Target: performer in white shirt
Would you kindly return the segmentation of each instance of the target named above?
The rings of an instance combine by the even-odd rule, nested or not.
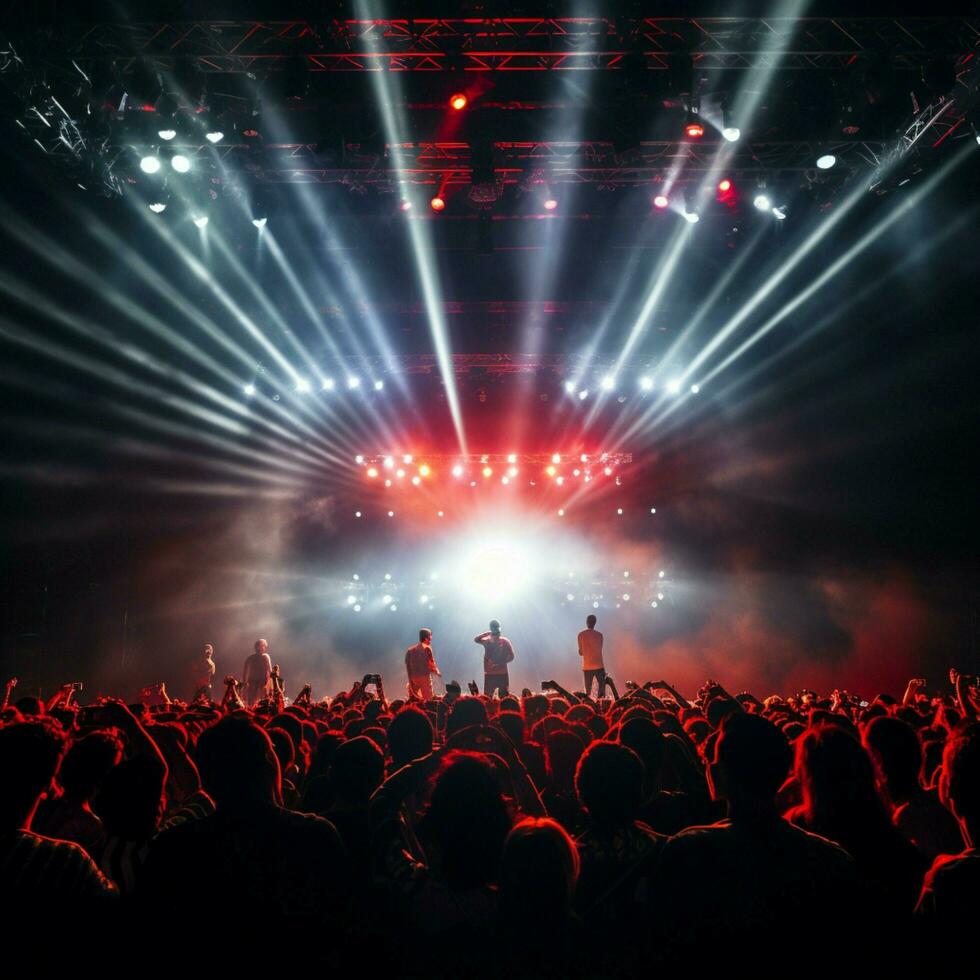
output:
[[[606,676],[603,660],[603,634],[595,629],[597,620],[596,616],[590,614],[587,618],[587,628],[578,633],[578,651],[582,661],[586,694],[591,696],[592,684],[593,680],[597,681],[598,691],[598,697],[603,697],[605,690]]]

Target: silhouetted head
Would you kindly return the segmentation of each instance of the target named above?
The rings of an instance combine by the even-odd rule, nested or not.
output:
[[[431,641],[432,635],[431,629],[425,628],[421,628],[419,631],[419,641],[423,643],[427,643]]]
[[[479,698],[469,696],[460,699],[455,702],[446,723],[446,732],[447,738],[459,731],[470,726],[487,724],[488,718],[486,706]]]
[[[268,651],[269,647],[267,640],[261,638],[256,641],[254,646],[255,652],[259,654],[263,654]]]
[[[576,771],[580,760],[585,750],[582,740],[578,735],[566,728],[550,732],[545,741],[545,759],[547,776],[553,788],[557,790],[573,790]]]
[[[42,794],[50,788],[65,750],[66,740],[59,726],[51,719],[38,718],[30,721],[13,723],[0,728],[0,774],[3,790],[0,794],[0,832],[8,832],[22,828],[29,829],[31,819]]]
[[[423,711],[415,707],[404,707],[394,717],[388,727],[388,744],[393,766],[397,769],[432,752],[433,736],[433,729],[430,719]]]
[[[976,847],[980,841],[980,724],[974,723],[950,736],[944,751],[939,786],[940,798],[967,831],[972,846]]]
[[[764,718],[739,711],[724,717],[714,748],[713,762],[709,772],[714,797],[732,802],[761,805],[773,803],[777,792],[787,777],[792,759],[792,753],[787,739],[777,727]]]
[[[250,719],[242,716],[231,716],[224,719],[202,733],[197,744],[196,759],[203,787],[215,801],[219,809],[223,807],[233,809],[260,803],[277,803],[281,798],[281,776],[279,764],[268,734]]]
[[[335,801],[359,804],[367,801],[383,780],[384,774],[384,755],[375,742],[364,736],[360,736],[346,742],[338,747],[334,755],[329,775]]]
[[[575,776],[575,785],[579,801],[587,811],[592,822],[601,829],[612,830],[631,823],[635,818],[643,797],[644,768],[639,756],[625,745],[596,741],[587,748],[579,761]]]
[[[874,763],[880,785],[893,803],[898,804],[906,801],[920,790],[919,778],[922,765],[922,747],[916,730],[906,722],[894,717],[883,716],[874,719],[865,729],[863,743]]]
[[[666,744],[664,736],[658,727],[649,718],[633,717],[620,727],[619,742],[633,750],[640,758],[644,765],[645,775],[644,796],[648,796],[657,789],[666,750]]]
[[[68,798],[81,802],[90,800],[102,781],[111,769],[120,762],[123,752],[123,743],[117,735],[108,731],[96,731],[83,736],[71,746],[61,763],[58,779]]]
[[[495,619],[490,621],[489,626],[490,631],[494,636],[500,635],[501,629],[499,621],[495,620]]]
[[[587,615],[586,626],[591,629],[595,627],[597,622],[597,617],[593,614]]]

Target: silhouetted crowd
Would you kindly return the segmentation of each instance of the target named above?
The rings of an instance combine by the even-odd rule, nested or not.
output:
[[[931,694],[914,678],[900,699],[881,694],[869,703],[843,691],[758,698],[707,682],[691,700],[665,682],[631,685],[617,698],[594,699],[550,683],[547,692],[497,697],[461,696],[453,683],[439,699],[389,702],[377,674],[320,703],[307,688],[290,704],[279,698],[248,712],[234,699],[128,705],[108,698],[79,708],[68,686],[47,704],[30,696],[4,704],[0,724],[0,881],[8,948],[117,958],[116,966],[174,968],[199,955],[231,967],[301,967],[414,976],[638,976],[658,969],[693,975],[771,970],[790,975],[872,976],[977,963],[973,926],[980,920],[980,703],[976,678],[951,671],[949,690]]]

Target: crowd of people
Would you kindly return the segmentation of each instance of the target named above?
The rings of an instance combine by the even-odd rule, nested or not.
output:
[[[82,940],[99,948],[206,939],[253,964],[314,956],[339,969],[374,967],[407,975],[634,976],[649,970],[777,969],[807,975],[913,969],[972,958],[969,927],[980,911],[980,698],[977,678],[951,670],[948,689],[927,693],[923,679],[912,679],[900,698],[881,694],[868,701],[844,691],[759,698],[708,682],[691,698],[664,681],[625,684],[622,695],[598,698],[549,682],[542,692],[464,696],[454,681],[441,697],[419,684],[408,699],[388,700],[381,676],[372,673],[336,696],[317,700],[306,686],[290,704],[280,692],[247,709],[233,677],[219,703],[202,690],[191,702],[128,703],[106,698],[79,707],[71,684],[46,703],[7,686],[0,719],[0,882],[13,938]],[[427,673],[430,654],[423,636],[413,662]]]

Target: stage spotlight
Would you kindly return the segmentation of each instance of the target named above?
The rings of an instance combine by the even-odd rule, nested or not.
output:
[[[549,198],[544,201],[543,205],[545,209],[550,211],[556,209],[558,205],[557,199]]]
[[[580,457],[580,463],[584,463],[588,462],[588,458],[589,458],[587,454],[582,454]]]
[[[389,488],[393,485],[391,479],[386,479],[384,485]]]
[[[161,200],[151,202],[148,206],[152,213],[159,214],[166,210],[167,204]]]
[[[400,478],[398,479],[404,478],[405,474],[405,470],[401,468],[399,468],[396,472],[396,478]]]
[[[761,211],[769,211],[772,206],[771,200],[767,194],[759,193],[754,198],[754,206]]]
[[[457,478],[460,478],[463,474],[463,467],[459,464],[455,464],[452,469],[452,475]]]
[[[510,481],[510,477],[506,475],[501,478],[501,483],[504,485],[508,485]]]
[[[423,463],[419,468],[419,475],[424,478],[429,476],[431,472],[430,467],[426,464]]]
[[[598,609],[600,604],[596,599],[592,604],[593,608]]]
[[[653,600],[650,605],[651,605],[651,607],[655,608],[658,606],[658,602],[655,600]]]
[[[164,141],[171,141],[176,137],[177,133],[175,129],[171,128],[164,128],[159,130],[158,131],[158,137]]]
[[[625,572],[624,570],[623,577],[625,578],[629,578],[629,574],[630,574],[628,570],[626,570]]]
[[[667,197],[663,194],[659,194],[654,197],[654,206],[659,209],[664,209],[668,207],[669,202]]]
[[[557,473],[555,466],[549,465],[546,469],[546,474],[552,477]]]
[[[700,393],[700,388],[698,384],[692,384],[690,388],[691,393],[696,394]]]
[[[612,475],[613,471],[611,466],[607,466],[605,467],[604,468],[604,475],[608,476]]]
[[[383,390],[384,386],[384,381],[379,379],[375,381],[373,386],[375,391],[379,391]]]
[[[508,476],[511,478],[516,477],[518,473],[518,470],[516,466],[511,466],[508,470]]]
[[[355,573],[352,576],[352,580],[357,581],[361,580],[359,574]]]
[[[786,211],[785,206],[779,206],[771,208],[771,212],[777,220],[785,220],[786,216]]]
[[[248,384],[244,386],[243,391],[246,396],[253,396],[256,392],[256,387],[252,384]]]
[[[741,134],[741,130],[737,127],[731,126],[727,126],[722,129],[722,134],[725,140],[731,142],[739,141]]]
[[[657,596],[658,600],[663,600],[664,598],[664,594],[658,592]]]
[[[623,508],[617,508],[617,515],[621,515],[620,516],[624,513]]]
[[[581,472],[582,471],[578,468],[574,468],[572,472],[572,476],[576,477],[580,476]]]
[[[454,93],[450,99],[450,105],[453,110],[458,111],[465,109],[468,103],[468,99],[466,95],[462,93]]]
[[[699,213],[692,211],[685,211],[683,215],[684,219],[691,224],[699,222],[700,218]]]
[[[668,381],[666,387],[669,394],[679,394],[682,386],[682,381],[678,378],[673,378]]]
[[[605,376],[601,382],[601,386],[603,390],[610,391],[615,388],[615,379],[611,376]]]
[[[389,510],[386,515],[390,518],[394,518],[395,514],[393,510]]]
[[[358,465],[363,465],[364,461],[364,456],[360,454],[355,456],[355,463]]]
[[[391,594],[387,594],[383,596],[382,601],[384,605],[389,605],[393,602]]]
[[[209,219],[207,215],[197,215],[192,218],[194,225],[200,229],[204,228],[208,225]]]
[[[391,573],[386,573],[384,576],[385,581],[391,581],[392,577]]]
[[[665,571],[661,570],[658,574],[658,577],[662,579],[665,577]]]
[[[560,475],[556,477],[556,484],[560,486],[564,484],[565,477],[561,475]]]
[[[493,469],[489,466],[485,466],[482,471],[484,477],[489,478],[493,473]]]
[[[307,393],[311,391],[311,385],[308,379],[304,378],[299,378],[296,383],[296,391],[302,393]]]
[[[421,481],[421,477],[416,474],[411,479],[412,484],[416,486],[420,485]]]
[[[651,514],[656,514],[656,509],[657,508],[653,507],[649,509]]]
[[[552,463],[557,464],[561,463],[561,458],[560,454],[556,453],[552,455]]]
[[[575,394],[576,390],[576,382],[569,380],[564,383],[564,387],[565,391],[569,394]]]
[[[433,211],[440,212],[445,208],[445,201],[441,196],[437,195],[430,200],[430,207]]]
[[[685,128],[685,134],[690,139],[700,139],[704,134],[704,127],[695,111],[689,111]]]
[[[350,605],[354,605],[356,602],[356,597],[352,595],[348,595],[347,600],[347,604]]]
[[[649,376],[645,376],[640,378],[639,383],[641,390],[645,391],[649,391],[653,389],[654,385],[653,381]]]
[[[367,472],[367,476],[372,479],[377,478],[379,472],[376,467],[372,467],[368,468]]]
[[[724,177],[718,184],[718,191],[723,194],[726,194],[731,191],[732,187],[732,183],[730,179]]]
[[[817,168],[823,170],[828,170],[834,167],[837,161],[836,156],[830,153],[826,153],[817,158],[816,163]]]
[[[322,384],[322,390],[329,391],[334,390],[335,386],[335,382],[333,378],[328,377],[323,379]]]
[[[215,144],[221,141],[225,135],[220,129],[212,128],[205,133],[205,137],[210,143]]]
[[[565,511],[563,508],[559,508],[557,512],[558,516],[561,517],[565,516]]]
[[[356,518],[360,519],[362,516],[362,512],[360,511],[355,511],[355,518]]]
[[[570,602],[574,601],[574,594],[568,593],[566,595],[566,602]]]
[[[349,390],[354,390],[360,388],[361,381],[359,377],[355,376],[350,376],[347,381],[347,386]]]
[[[587,389],[583,389],[578,392],[578,396],[579,400],[584,400],[588,397],[589,393]]]
[[[420,596],[419,602],[422,604],[427,604],[430,598],[426,595],[424,594]]]
[[[412,463],[414,458],[412,454],[403,454],[403,461],[406,465],[410,465]]]
[[[252,225],[258,229],[261,229],[265,227],[267,223],[268,218],[264,216],[262,217],[257,217],[252,219]]]
[[[353,607],[353,611],[356,612],[360,612],[362,608],[360,604],[355,604]]]
[[[622,594],[622,600],[625,601],[629,601],[630,599],[630,595],[629,593],[626,593]]]
[[[402,199],[399,206],[401,211],[406,212],[412,209],[412,202],[407,199]]]
[[[437,517],[441,518],[445,515],[443,510],[439,510],[438,512],[437,510]]]
[[[161,166],[159,158],[154,155],[148,155],[141,158],[140,163],[140,167],[143,172],[147,174],[154,174],[158,172]]]
[[[388,469],[393,468],[394,464],[393,456],[386,456],[383,461],[383,466]]]
[[[186,155],[178,153],[171,158],[171,165],[176,172],[180,173],[187,173],[191,168],[191,161]]]
[[[510,453],[507,457],[507,463],[512,464],[516,464],[517,457],[515,453]]]

